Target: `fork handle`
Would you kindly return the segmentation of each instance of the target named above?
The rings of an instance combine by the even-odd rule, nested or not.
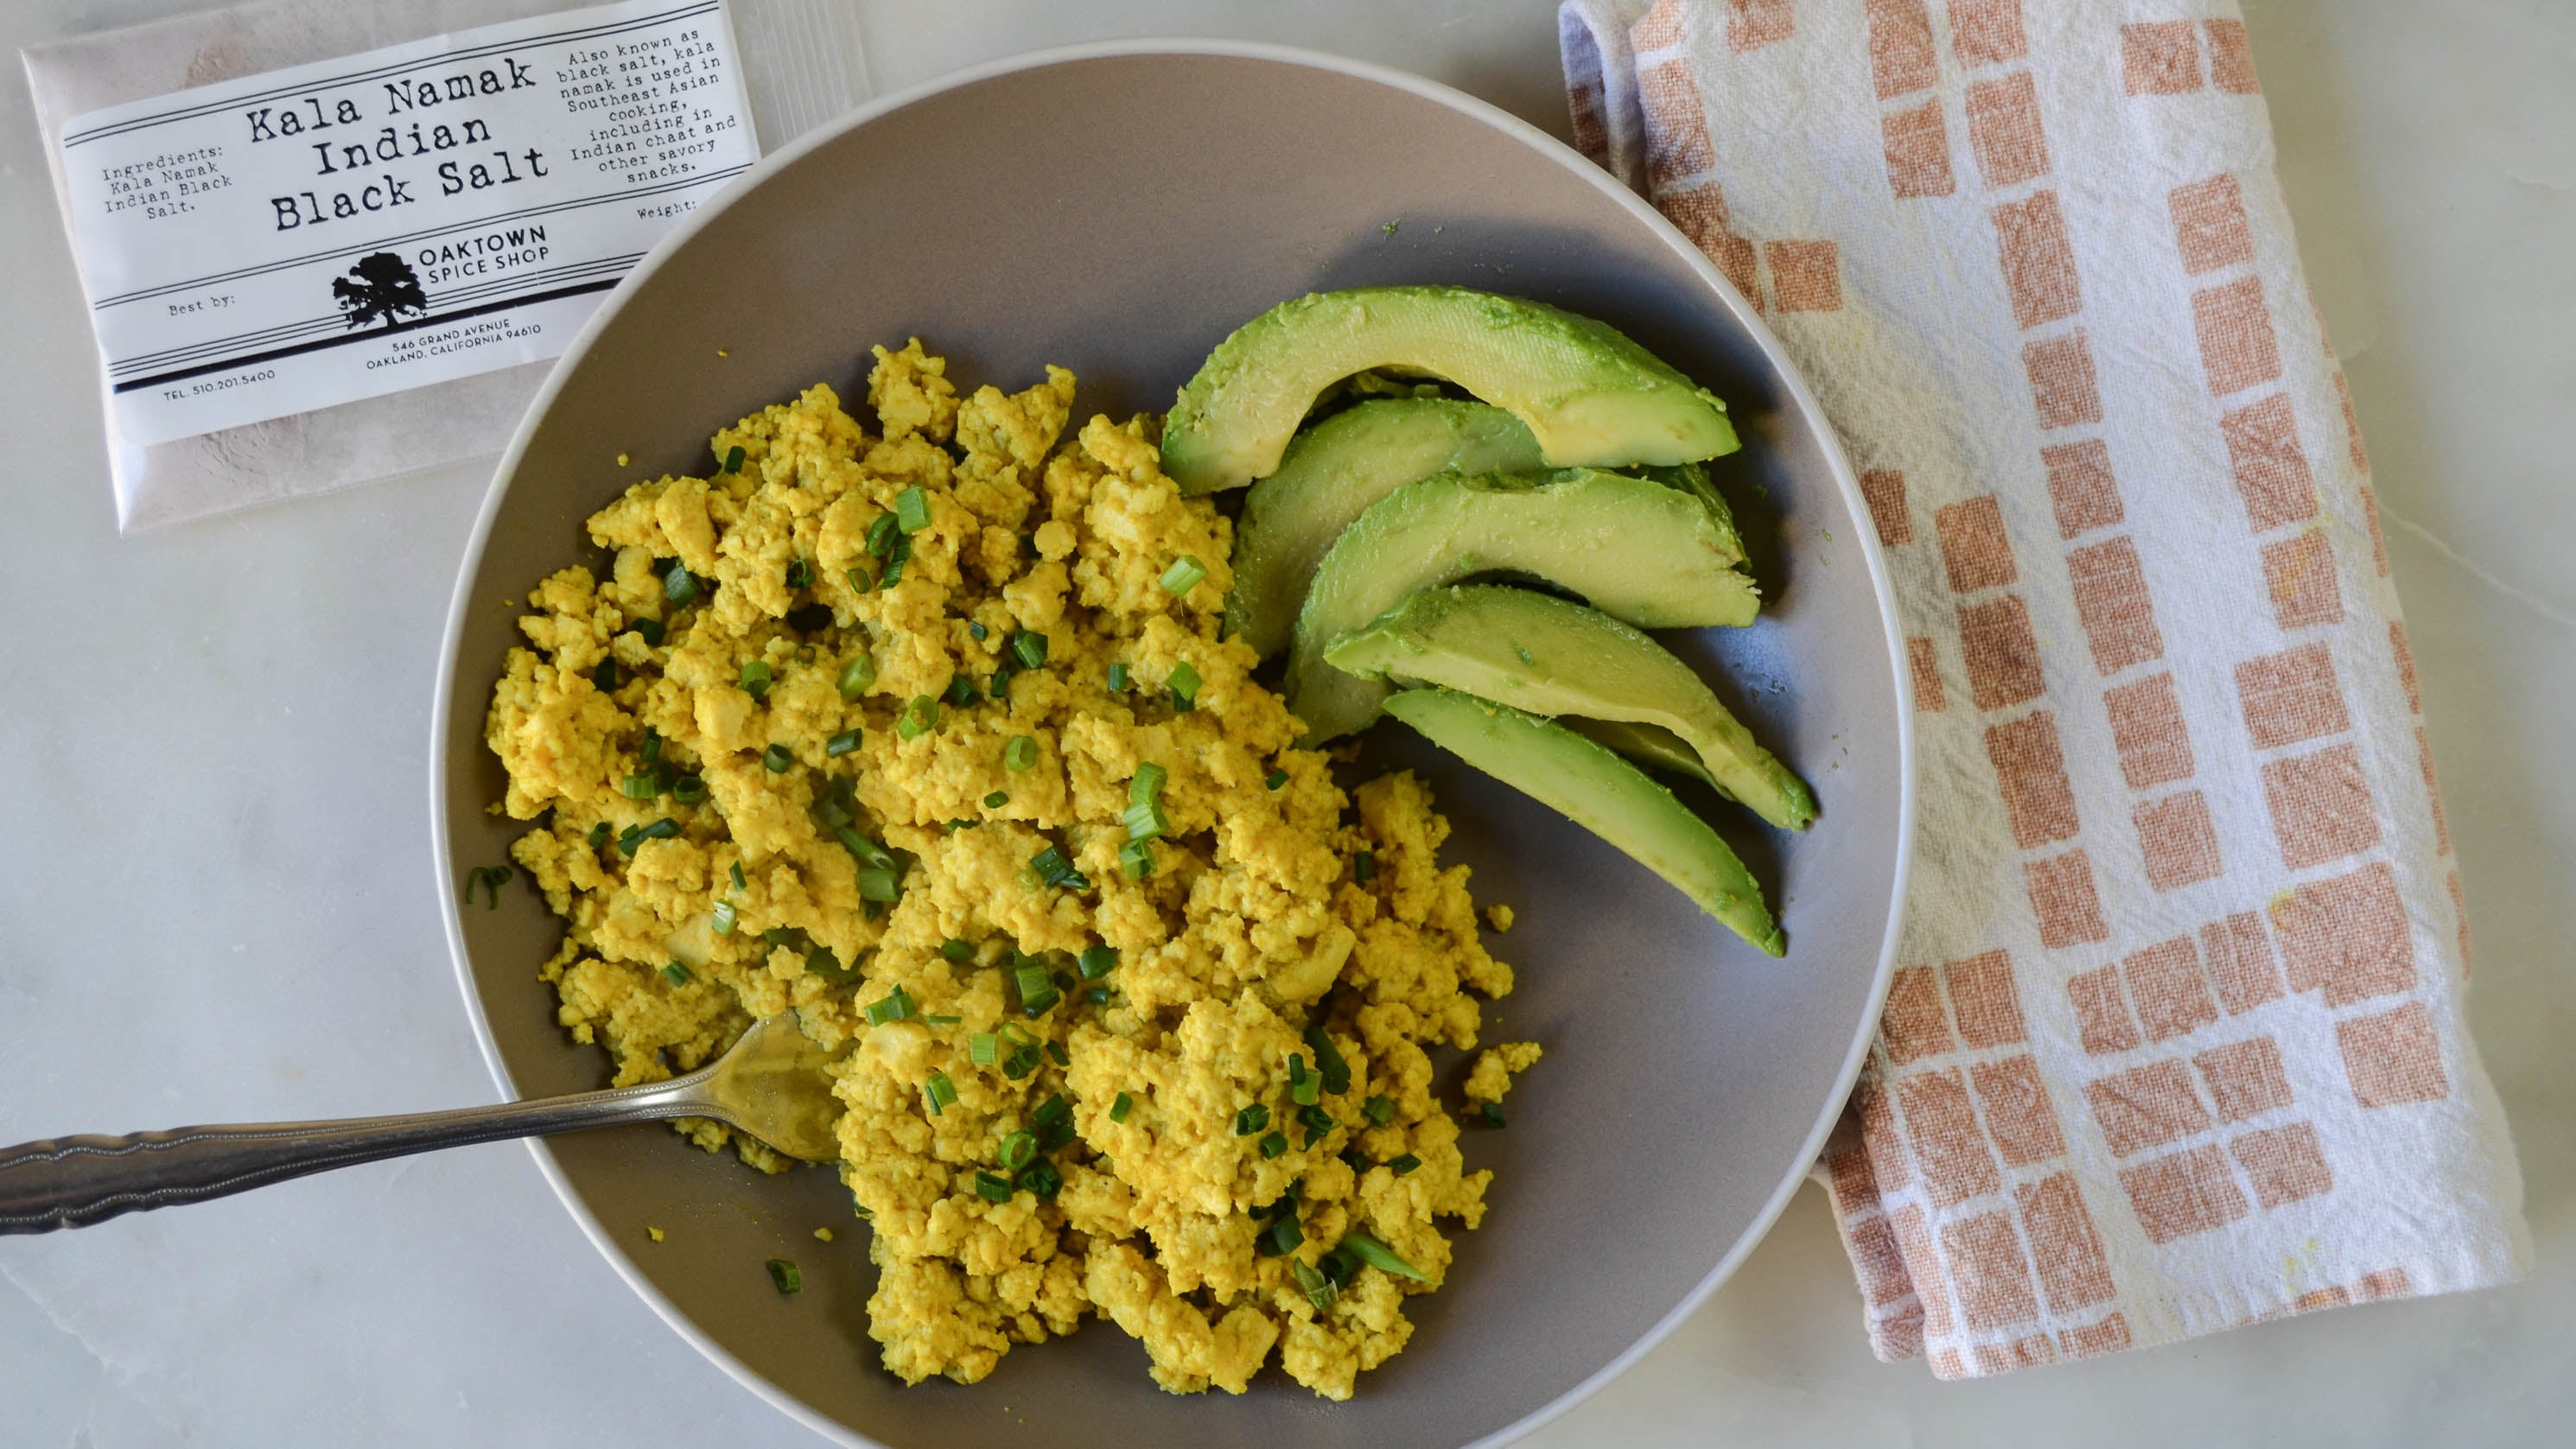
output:
[[[704,1072],[666,1081],[574,1095],[432,1112],[340,1120],[185,1127],[123,1136],[78,1135],[0,1148],[0,1235],[34,1233],[91,1225],[125,1213],[196,1202],[339,1167],[474,1143],[681,1117],[725,1115],[699,1091]]]

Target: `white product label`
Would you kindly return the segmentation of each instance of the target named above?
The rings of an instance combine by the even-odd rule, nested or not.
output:
[[[448,35],[107,108],[70,121],[62,137],[74,232],[118,433],[128,443],[158,443],[556,356],[605,294],[671,225],[757,158],[742,76],[720,0],[631,0]]]

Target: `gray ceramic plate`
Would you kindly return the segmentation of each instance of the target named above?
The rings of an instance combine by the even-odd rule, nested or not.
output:
[[[1105,1324],[1009,1357],[983,1385],[902,1387],[877,1366],[864,1315],[874,1276],[844,1191],[826,1170],[767,1180],[658,1129],[604,1131],[538,1145],[537,1161],[604,1254],[674,1327],[746,1384],[831,1438],[921,1449],[1043,1426],[1029,1441],[1071,1446],[1454,1446],[1509,1438],[1618,1373],[1723,1279],[1772,1221],[1809,1165],[1854,1074],[1887,977],[1907,854],[1912,775],[1893,612],[1856,486],[1814,403],[1752,311],[1675,231],[1583,159],[1522,122],[1456,92],[1393,71],[1277,48],[1176,41],[1061,51],[955,77],[878,103],[769,161],[656,248],[568,351],[509,451],[469,547],[449,623],[432,778],[438,856],[451,878],[503,855],[518,827],[485,813],[503,781],[481,740],[483,709],[528,583],[589,553],[579,524],[632,477],[702,467],[710,430],[821,378],[860,398],[868,344],[920,334],[968,381],[1024,387],[1051,361],[1080,374],[1079,412],[1158,410],[1231,327],[1309,288],[1442,281],[1533,296],[1612,322],[1728,399],[1748,446],[1719,465],[1773,604],[1755,627],[1678,638],[1818,792],[1821,820],[1794,840],[1700,796],[1786,911],[1787,959],[1756,955],[1646,872],[1544,809],[1380,725],[1366,762],[1424,769],[1455,826],[1449,857],[1473,865],[1479,899],[1514,903],[1521,923],[1495,943],[1521,984],[1490,1016],[1497,1032],[1544,1041],[1549,1056],[1514,1097],[1509,1130],[1470,1134],[1470,1163],[1497,1169],[1486,1226],[1462,1238],[1448,1289],[1413,1302],[1413,1346],[1333,1406],[1272,1372],[1245,1397],[1162,1395],[1138,1346]],[[443,887],[465,997],[501,1086],[531,1096],[600,1086],[604,1055],[567,1042],[536,972],[559,933],[528,891],[462,914]],[[761,1265],[780,1255],[803,1265],[802,1295],[778,1296]]]

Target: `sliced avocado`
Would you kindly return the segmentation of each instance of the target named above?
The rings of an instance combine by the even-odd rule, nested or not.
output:
[[[1548,717],[1567,715],[1661,727],[1693,749],[1717,788],[1782,829],[1802,829],[1814,816],[1813,799],[1805,784],[1754,739],[1689,667],[1640,631],[1596,609],[1528,590],[1487,585],[1421,590],[1361,631],[1343,636],[1325,651],[1329,664],[1362,677],[1441,686]]]
[[[1222,342],[1180,392],[1166,421],[1161,467],[1188,494],[1242,486],[1279,468],[1286,445],[1322,393],[1365,369],[1440,377],[1522,419],[1551,467],[1678,463],[1732,452],[1738,442],[1720,401],[1612,327],[1544,304],[1448,286],[1399,286],[1310,294],[1282,303],[1246,323]]]
[[[1286,647],[1316,564],[1348,524],[1398,486],[1442,472],[1535,471],[1545,466],[1528,428],[1508,412],[1479,403],[1437,397],[1364,402],[1304,429],[1290,442],[1277,471],[1251,488],[1236,527],[1233,560],[1235,582],[1226,604],[1226,632],[1244,640],[1264,659]]]
[[[1660,726],[1562,715],[1558,721],[1579,734],[1651,769],[1680,776],[1716,789],[1716,782],[1696,752],[1678,736]]]
[[[1498,570],[1524,573],[1582,596],[1602,611],[1647,627],[1750,624],[1759,607],[1752,580],[1734,567],[1741,556],[1697,501],[1657,482],[1580,468],[1549,475],[1443,474],[1395,489],[1346,527],[1318,565],[1295,627],[1287,684],[1290,708],[1307,725],[1309,741],[1323,741],[1363,728],[1374,719],[1389,686],[1347,674],[1326,663],[1323,652],[1339,635],[1363,627],[1415,591]]]
[[[1745,556],[1742,541],[1730,506],[1711,480],[1707,469],[1698,462],[1677,465],[1641,467],[1635,470],[1640,474],[1690,494],[1701,501],[1722,533],[1739,557]]]
[[[1784,955],[1784,938],[1741,860],[1715,831],[1637,767],[1562,725],[1504,706],[1446,689],[1400,691],[1386,701],[1386,711],[1476,768],[1554,808],[1656,872],[1702,908],[1769,956]]]

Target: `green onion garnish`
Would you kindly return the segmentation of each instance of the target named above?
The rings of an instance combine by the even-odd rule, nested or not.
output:
[[[828,758],[838,758],[854,752],[861,746],[861,730],[854,728],[830,738],[827,742],[825,752]]]
[[[648,726],[639,744],[638,751],[639,760],[644,764],[651,765],[659,762],[663,741],[657,729]]]
[[[1145,841],[1131,841],[1121,846],[1118,858],[1123,873],[1131,880],[1140,881],[1150,877],[1155,870],[1155,858],[1150,843]]]
[[[1325,1095],[1339,1095],[1350,1089],[1350,1070],[1321,1023],[1317,1022],[1309,1026],[1303,1035],[1307,1045],[1315,1051],[1317,1064]]]
[[[1005,1204],[1011,1200],[1014,1191],[1009,1181],[992,1173],[979,1170],[976,1175],[974,1185],[979,1195],[996,1204]]]
[[[762,757],[763,763],[770,773],[784,773],[795,764],[794,754],[782,743],[773,743],[764,750]]]
[[[786,587],[792,590],[801,590],[811,586],[813,576],[810,562],[799,558],[791,560],[784,573],[784,582]]]
[[[1428,1275],[1412,1265],[1385,1245],[1364,1232],[1354,1230],[1345,1234],[1340,1246],[1351,1251],[1362,1261],[1387,1273],[1423,1282],[1430,1282]]]
[[[1480,1115],[1483,1121],[1491,1128],[1499,1129],[1506,1126],[1506,1118],[1499,1102],[1488,1101],[1481,1104]]]
[[[1363,1115],[1375,1126],[1384,1127],[1390,1123],[1395,1111],[1395,1104],[1388,1098],[1382,1095],[1370,1095],[1362,1105]]]
[[[956,1104],[958,1099],[956,1089],[944,1070],[932,1070],[926,1079],[925,1092],[933,1115],[942,1115],[946,1107]]]
[[[910,535],[897,532],[894,537],[883,574],[879,582],[880,589],[890,589],[903,579],[905,566],[911,556]]]
[[[970,1062],[979,1067],[994,1065],[998,1058],[998,1040],[992,1033],[978,1033],[970,1034],[969,1043]]]
[[[1042,1053],[1035,1045],[1017,1047],[1002,1064],[1002,1069],[1007,1078],[1018,1080],[1025,1078],[1035,1071],[1042,1059]]]
[[[1032,857],[1029,863],[1043,885],[1050,887],[1067,887],[1077,890],[1087,890],[1092,886],[1090,880],[1074,867],[1057,846],[1050,844]]]
[[[745,450],[741,445],[732,445],[724,457],[723,472],[730,474],[739,474],[746,455]]]
[[[1071,1120],[1071,1103],[1059,1093],[1053,1094],[1032,1113],[1032,1121],[1042,1127]]]
[[[863,901],[877,903],[892,903],[900,898],[899,878],[894,870],[882,868],[863,868],[855,872],[856,882]]]
[[[1317,1140],[1326,1135],[1337,1125],[1332,1117],[1317,1106],[1308,1105],[1300,1108],[1297,1117],[1299,1124],[1306,1129],[1307,1137],[1304,1146],[1311,1148]]]
[[[1207,569],[1196,557],[1185,555],[1177,559],[1160,575],[1158,582],[1164,590],[1177,596],[1184,596],[1206,577]]]
[[[1159,801],[1150,799],[1128,806],[1121,814],[1130,841],[1150,840],[1168,833],[1168,821]]]
[[[730,864],[729,871],[730,878],[736,890],[747,890],[747,880],[740,861],[736,860]]]
[[[1120,956],[1116,949],[1101,944],[1087,948],[1076,958],[1079,975],[1086,981],[1100,979],[1119,964]]]
[[[1045,634],[1025,629],[1015,630],[1010,639],[1010,649],[1023,669],[1036,669],[1044,665],[1048,656],[1048,639]]]
[[[1010,704],[1010,685],[1017,672],[1014,660],[1006,654],[998,661],[997,666],[988,683],[986,691],[989,697],[1002,702],[1007,710]]]
[[[1006,744],[1002,758],[1007,769],[1016,772],[1024,772],[1034,767],[1037,762],[1038,751],[1037,744],[1033,737],[1026,735],[1014,735]]]
[[[918,485],[899,491],[894,501],[894,514],[899,529],[906,533],[916,532],[928,527],[930,520],[930,510],[927,495]]]
[[[985,795],[982,802],[986,809],[998,809],[1008,804],[1010,797],[1007,791],[996,790]]]
[[[988,638],[989,632],[988,627],[979,620],[968,619],[967,628],[970,638],[978,642],[982,642]]]
[[[1053,1202],[1063,1184],[1061,1171],[1049,1162],[1041,1160],[1030,1165],[1020,1176],[1021,1184],[1043,1201]]]
[[[950,938],[942,943],[938,953],[946,960],[952,963],[962,964],[970,960],[975,952],[972,944],[961,938]]]
[[[865,536],[865,545],[869,553],[881,558],[889,555],[899,535],[898,522],[894,514],[885,512],[872,521]]]
[[[1260,1132],[1268,1125],[1269,1113],[1267,1105],[1256,1103],[1243,1107],[1234,1118],[1233,1130],[1235,1136],[1250,1136]]]
[[[1408,1152],[1388,1160],[1385,1165],[1397,1176],[1405,1175],[1421,1166],[1421,1160],[1414,1154]]]
[[[648,617],[640,617],[630,622],[629,630],[639,635],[649,647],[660,647],[666,636],[665,626],[660,620]]]
[[[861,649],[845,662],[838,675],[838,692],[844,701],[855,701],[875,683],[877,675],[875,660],[867,650]]]
[[[621,792],[627,799],[648,800],[656,798],[663,792],[659,772],[645,771],[624,776],[621,782]]]
[[[1106,1006],[1111,1001],[1113,993],[1106,986],[1094,986],[1083,993],[1083,999],[1096,1006]]]
[[[997,1152],[997,1161],[1005,1170],[1015,1173],[1035,1158],[1037,1147],[1036,1136],[1026,1131],[1014,1131],[1002,1139]]]
[[[1304,1242],[1302,1228],[1293,1212],[1281,1217],[1265,1235],[1268,1255],[1283,1255],[1291,1253]]]
[[[595,688],[604,693],[614,692],[620,686],[620,674],[616,660],[612,657],[604,657],[595,667],[591,675]]]
[[[864,1013],[870,1025],[875,1026],[909,1019],[915,1015],[915,1003],[903,987],[897,986],[887,996],[865,1006]]]
[[[961,673],[952,675],[951,683],[944,693],[946,700],[952,705],[963,707],[974,704],[980,697],[971,679]]]
[[[848,809],[833,798],[827,797],[812,806],[812,812],[817,820],[827,829],[836,832],[851,825],[854,820]]]
[[[928,1024],[943,1026],[960,1024],[964,1018],[958,1015],[930,1014],[922,1016],[921,1020]]]
[[[764,660],[751,660],[743,665],[738,681],[741,688],[757,701],[764,701],[773,679],[773,670]]]
[[[1032,1018],[1041,1015],[1060,999],[1060,994],[1041,963],[1023,957],[1012,968],[1012,977],[1021,997],[1023,1014]]]
[[[676,607],[684,607],[695,599],[700,591],[699,582],[688,570],[684,564],[675,562],[663,576],[662,582],[665,601]]]
[[[1060,1042],[1050,1040],[1045,1047],[1046,1055],[1060,1067],[1070,1068],[1069,1050]]]
[[[1112,692],[1124,692],[1129,686],[1129,667],[1122,661],[1112,662],[1107,671],[1107,688]]]
[[[844,569],[844,580],[853,593],[866,593],[875,586],[864,569],[858,566],[851,566]]]
[[[913,697],[896,724],[898,736],[905,740],[915,739],[937,727],[939,716],[939,703],[932,696],[923,695]]]
[[[1139,764],[1130,782],[1129,797],[1131,804],[1149,802],[1158,799],[1168,781],[1168,770],[1156,763],[1147,761]]]
[[[1274,1131],[1263,1136],[1257,1145],[1261,1156],[1266,1160],[1275,1158],[1283,1154],[1288,1148],[1288,1139],[1281,1133]]]
[[[703,775],[694,772],[677,776],[672,785],[672,793],[677,804],[694,805],[704,803],[710,793]]]
[[[766,1268],[776,1290],[782,1295],[793,1295],[801,1291],[801,1272],[793,1261],[782,1259],[769,1259],[766,1263]]]
[[[1109,1120],[1114,1124],[1123,1124],[1127,1119],[1132,1109],[1133,1101],[1129,1094],[1122,1091],[1115,1095],[1108,1114]]]
[[[594,825],[587,838],[589,847],[594,850],[602,848],[607,844],[612,835],[611,828],[607,822],[603,821]]]
[[[1292,1101],[1301,1104],[1315,1104],[1319,1099],[1321,1075],[1309,1072],[1303,1054],[1291,1053],[1288,1062],[1288,1074]]]
[[[1174,666],[1166,678],[1166,685],[1170,692],[1174,709],[1185,712],[1195,708],[1195,695],[1203,682],[1197,670],[1185,660]]]
[[[716,902],[711,912],[710,927],[717,935],[730,935],[735,931],[738,921],[738,911],[734,903],[728,900]]]
[[[851,984],[859,978],[856,969],[844,967],[828,947],[816,946],[805,957],[805,968],[808,973],[820,976],[835,986]]]
[[[1372,880],[1376,872],[1376,862],[1372,852],[1362,851],[1353,856],[1353,871],[1355,882],[1364,884]]]
[[[1314,1308],[1320,1312],[1329,1309],[1338,1296],[1339,1288],[1317,1268],[1302,1259],[1291,1258],[1292,1274]]]
[[[1268,790],[1275,791],[1283,787],[1289,780],[1288,772],[1283,769],[1273,768],[1265,778],[1265,785]]]
[[[685,963],[674,959],[660,969],[660,974],[674,986],[683,986],[689,984],[693,978],[693,974]]]
[[[879,869],[892,869],[895,864],[894,857],[881,846],[860,834],[852,827],[844,826],[836,829],[835,834],[840,843],[863,865]]]

